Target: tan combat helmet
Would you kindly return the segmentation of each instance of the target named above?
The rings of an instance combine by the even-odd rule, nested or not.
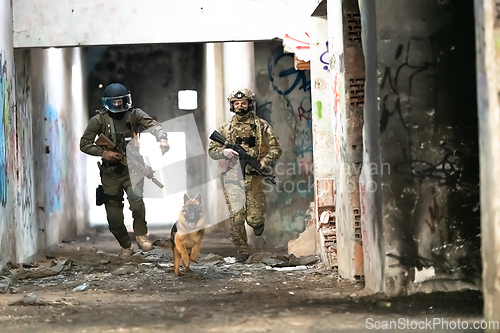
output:
[[[244,88],[234,90],[230,95],[229,94],[228,101],[230,105],[230,112],[234,112],[233,102],[236,100],[245,98],[248,99],[249,103],[249,111],[253,111],[255,108],[254,103],[255,105],[255,92],[254,94],[251,90]]]

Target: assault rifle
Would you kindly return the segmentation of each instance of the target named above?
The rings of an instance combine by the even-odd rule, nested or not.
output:
[[[262,176],[276,186],[275,176],[270,174],[261,168],[260,162],[256,158],[249,155],[245,149],[238,144],[233,144],[229,143],[223,135],[216,131],[215,131],[210,135],[210,139],[219,143],[226,147],[235,151],[239,154],[239,158],[242,171],[242,174],[245,175],[245,171],[246,165],[250,165],[258,174]]]
[[[129,153],[128,158],[125,158],[126,155],[124,149],[119,149],[105,134],[100,134],[95,142],[95,144],[111,150],[114,150],[124,156],[120,161],[124,166],[127,166],[128,161],[136,168],[142,172],[147,178],[152,180],[158,187],[162,188],[165,186],[159,182],[154,176],[154,171],[142,161],[142,159],[139,153],[135,148],[129,147],[130,152]]]

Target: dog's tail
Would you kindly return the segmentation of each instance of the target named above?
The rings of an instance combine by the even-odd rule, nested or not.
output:
[[[178,230],[177,227],[177,223],[176,221],[172,227],[171,232],[171,237],[170,241],[171,239],[172,251],[175,247],[175,236]]]
[[[153,243],[154,246],[156,246],[167,249],[170,249],[171,247],[172,240],[170,239],[165,239],[162,238],[155,240]]]

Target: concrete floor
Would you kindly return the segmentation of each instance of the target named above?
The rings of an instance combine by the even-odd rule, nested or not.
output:
[[[463,331],[454,326],[458,324],[468,332],[483,331],[473,329],[474,322],[482,320],[482,294],[476,290],[448,293],[420,294],[389,299],[380,296],[366,295],[362,282],[351,282],[340,279],[335,269],[329,271],[320,263],[303,267],[299,270],[280,270],[261,262],[250,264],[227,263],[236,253],[226,234],[208,234],[204,240],[200,260],[192,266],[192,271],[177,278],[173,273],[170,251],[159,247],[148,253],[138,252],[127,261],[120,261],[116,255],[119,251],[118,245],[107,229],[92,229],[85,235],[62,243],[32,265],[6,267],[0,277],[0,322],[0,332],[281,332],[361,332],[393,324],[392,329],[385,331],[415,332],[415,325],[421,325],[419,331]],[[168,230],[150,230],[150,239],[168,238]],[[286,254],[282,249],[264,249],[275,256]],[[74,288],[87,284],[83,291]],[[448,330],[443,322],[447,320]]]

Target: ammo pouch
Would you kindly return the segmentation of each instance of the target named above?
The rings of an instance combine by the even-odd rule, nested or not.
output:
[[[241,145],[243,143],[247,144],[250,148],[255,147],[256,145],[256,138],[255,136],[252,136],[248,137],[240,138],[242,137],[236,137],[236,143]]]
[[[124,202],[123,193],[120,195],[118,194],[114,196],[108,195],[104,193],[104,190],[102,185],[98,185],[97,189],[96,190],[96,206],[100,206],[107,203],[111,200],[119,202]]]

